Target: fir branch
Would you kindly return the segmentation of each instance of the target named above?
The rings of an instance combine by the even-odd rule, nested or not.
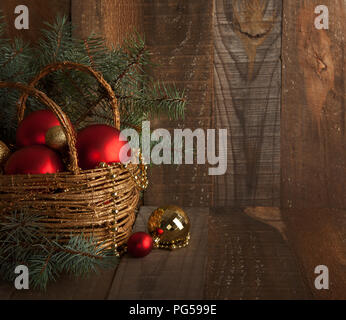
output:
[[[89,43],[88,45],[88,40],[86,39],[82,40],[84,41],[84,45],[89,59],[91,67],[95,68],[95,66],[92,54],[90,52]]]
[[[42,243],[42,239],[39,241],[37,241],[33,243],[17,242],[15,241],[11,242],[7,241],[2,241],[2,245],[6,244],[8,246],[12,246],[21,247],[22,249],[29,250],[34,250],[38,248],[46,248],[44,249],[50,252],[47,258],[49,261],[53,254],[60,252],[68,253],[69,254],[82,256],[94,259],[101,260],[105,258],[106,257],[79,250],[75,250],[64,247],[57,244],[57,242],[51,241],[47,239],[45,239]],[[9,260],[11,259],[7,259],[5,260]]]
[[[48,283],[57,279],[63,272],[77,276],[85,276],[99,267],[105,268],[110,267],[114,267],[118,260],[113,251],[103,249],[103,244],[96,244],[92,238],[87,238],[82,234],[71,237],[68,243],[64,244],[59,243],[58,238],[54,240],[46,238],[44,234],[45,230],[44,225],[41,221],[43,217],[38,215],[29,213],[24,209],[20,211],[15,211],[11,214],[6,214],[0,222],[0,257],[1,261],[0,274],[2,278],[13,281],[14,275],[13,271],[15,266],[23,264],[29,268],[31,285],[36,288],[45,289]]]
[[[85,96],[84,95],[84,94],[81,89],[78,85],[73,79],[70,72],[66,70],[63,70],[63,71],[66,76],[70,81],[73,86],[76,90],[77,91],[79,92],[81,97]]]
[[[131,68],[132,68],[139,65],[141,57],[143,56],[145,51],[145,48],[144,45],[134,57],[132,57],[132,61],[129,62],[122,72],[118,75],[114,81],[114,87],[116,87],[119,82],[120,81],[130,72]]]
[[[26,68],[22,67],[23,63],[36,72],[48,63],[67,60],[89,65],[102,74],[111,85],[119,101],[121,118],[124,122],[121,127],[138,127],[141,121],[167,114],[169,118],[174,119],[182,117],[186,103],[183,93],[171,86],[165,86],[150,79],[147,72],[153,65],[150,60],[150,55],[142,38],[137,34],[131,37],[120,47],[110,49],[106,46],[105,39],[96,35],[92,35],[85,39],[79,40],[71,37],[71,31],[72,27],[68,22],[66,17],[58,17],[55,23],[51,24],[46,23],[47,28],[43,32],[43,37],[39,42],[39,49],[25,54],[30,58],[26,61],[15,59],[11,65],[11,73],[5,69],[0,76],[0,80],[25,78],[30,79]],[[39,85],[42,90],[62,107],[77,128],[91,121],[110,124],[113,120],[110,108],[105,94],[96,84],[94,79],[88,75],[75,71],[64,72],[58,71],[41,80]],[[3,136],[14,136],[15,126],[9,120],[2,124],[2,119],[15,119],[15,110],[11,108],[0,108],[1,112],[0,123]],[[0,105],[15,105],[18,93],[9,91],[9,95],[0,95]],[[28,111],[35,110],[43,107],[30,97],[28,103]],[[0,64],[2,62],[0,54]],[[12,142],[10,138],[6,140]]]
[[[41,268],[40,274],[42,275],[47,268],[47,266],[52,256],[52,253],[50,253],[47,257],[47,258],[44,264],[42,270]]]
[[[75,123],[77,127],[89,116],[92,115],[92,114],[94,110],[105,98],[104,96],[100,96],[96,102],[90,101],[86,107],[86,111],[77,119]]]
[[[8,60],[3,63],[0,68],[3,68],[12,61],[20,54],[23,52],[23,47],[22,47],[20,48],[19,49],[19,50],[15,48],[14,47],[14,52],[8,59]]]
[[[55,62],[57,57],[57,56],[61,46],[62,34],[62,26],[64,25],[60,25],[59,27],[58,25],[57,38],[57,43],[55,52],[53,58]]]
[[[84,252],[76,250],[68,249],[64,248],[60,248],[55,251],[58,251],[68,253],[74,255],[78,255],[94,259],[98,259],[100,260],[104,259],[104,257],[99,255],[92,254],[87,252]]]

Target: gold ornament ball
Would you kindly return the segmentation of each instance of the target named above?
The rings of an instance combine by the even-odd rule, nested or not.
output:
[[[150,234],[154,237],[154,242],[159,245],[168,245],[172,249],[189,240],[189,236],[190,228],[190,221],[187,215],[180,207],[171,205],[164,207],[160,207],[153,211],[149,218],[148,223],[148,230]]]
[[[46,145],[53,149],[62,151],[67,145],[67,141],[66,136],[62,127],[60,126],[54,126],[48,130],[45,137]]]
[[[5,143],[0,140],[0,166],[3,166],[9,157],[11,153],[9,149]]]

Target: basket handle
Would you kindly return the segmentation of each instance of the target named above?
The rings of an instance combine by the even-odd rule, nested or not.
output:
[[[0,88],[10,88],[17,89],[25,93],[26,97],[30,95],[36,97],[39,101],[47,106],[57,117],[61,124],[67,139],[67,143],[69,147],[70,163],[70,170],[75,174],[79,174],[80,170],[78,166],[78,162],[76,146],[76,139],[74,130],[67,116],[56,103],[52,100],[44,93],[38,90],[33,87],[25,85],[21,83],[8,82],[4,82],[0,81]]]
[[[29,86],[33,87],[44,77],[50,73],[63,69],[72,70],[78,70],[89,74],[93,76],[106,91],[111,101],[112,109],[114,120],[114,125],[117,130],[120,130],[120,114],[119,109],[118,102],[113,91],[111,87],[99,72],[97,72],[88,66],[68,61],[58,62],[50,64],[45,67],[40,72],[29,84]],[[26,106],[26,102],[29,95],[26,91],[24,91],[18,102],[18,109],[17,114],[19,122],[23,120]]]

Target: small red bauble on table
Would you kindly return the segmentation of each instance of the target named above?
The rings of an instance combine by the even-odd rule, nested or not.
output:
[[[12,154],[8,160],[5,166],[5,174],[38,174],[55,173],[63,171],[63,165],[61,160],[57,153],[45,146],[41,145],[34,145],[20,149]]]
[[[153,247],[153,242],[152,238],[148,233],[142,232],[137,232],[133,234],[132,234],[128,241],[127,245],[127,249],[128,253],[137,258],[146,256],[150,253]]]
[[[45,144],[46,140],[45,136],[49,129],[56,126],[60,126],[60,122],[56,116],[52,111],[46,110],[41,110],[30,113],[19,125],[16,135],[16,142],[17,146],[22,147],[33,145],[40,145]]]
[[[129,142],[120,140],[121,134],[119,130],[107,125],[92,125],[83,129],[78,133],[76,146],[79,160],[79,165],[83,170],[92,169],[98,166],[100,162],[109,163],[117,163],[126,161],[129,158],[127,152],[128,148],[121,149]]]

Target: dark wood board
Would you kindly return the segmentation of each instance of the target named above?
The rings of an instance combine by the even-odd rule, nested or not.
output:
[[[203,299],[203,293],[207,258],[208,208],[188,208],[186,211],[191,220],[191,241],[188,247],[174,251],[160,250],[155,250],[148,256],[142,259],[134,259],[125,254],[116,270],[106,270],[97,275],[92,275],[87,279],[71,279],[66,276],[59,278],[58,282],[49,285],[46,292],[41,292],[36,290],[20,291],[15,290],[13,285],[2,282],[0,284],[0,299],[48,299],[56,300],[65,299],[69,300],[82,299]],[[142,207],[135,223],[134,231],[147,231],[147,223],[149,216],[156,207]]]
[[[7,26],[5,35],[10,38],[20,37],[35,44],[41,35],[41,29],[45,27],[43,23],[46,21],[53,23],[58,14],[70,16],[70,4],[71,0],[50,0],[48,5],[48,0],[1,0],[0,5],[0,9],[5,17],[5,19]],[[15,7],[19,5],[26,5],[29,10],[29,29],[17,30],[14,25],[15,18],[18,14],[14,14]]]
[[[276,230],[279,225],[280,216],[275,208],[253,208],[245,214],[241,209],[220,208],[216,209],[200,208],[185,208],[191,220],[191,243],[187,248],[170,251],[156,249],[143,259],[136,259],[125,255],[120,262],[117,270],[104,271],[99,275],[94,275],[84,280],[71,280],[65,276],[49,286],[46,292],[15,290],[12,284],[0,282],[0,299],[136,299],[261,299],[308,299],[312,296],[305,279],[308,274],[303,266],[310,268],[311,263],[316,263],[320,251],[314,247],[315,242],[323,247],[326,255],[328,245],[324,246],[322,242],[331,243],[327,238],[317,239],[320,229],[313,227],[307,229],[306,217],[301,219],[289,221],[288,235],[293,248],[297,250],[296,243],[304,243],[297,252],[300,264],[291,249],[284,240],[283,234]],[[154,207],[142,207],[133,231],[145,231],[148,218]],[[334,241],[334,258],[327,258],[326,264],[344,257],[341,244]],[[340,280],[342,269],[331,268],[332,281]],[[344,217],[333,213],[338,224],[346,227]],[[338,230],[338,237],[345,243],[345,229],[334,229],[330,231]],[[304,213],[298,212],[295,216],[288,211],[287,217],[304,217]],[[307,231],[315,233],[314,237],[304,235]],[[334,278],[334,270],[339,270],[337,274],[339,278]],[[274,220],[274,228],[270,226]],[[302,266],[302,274],[298,266]]]
[[[282,50],[283,68],[282,112],[281,161],[282,174],[281,193],[281,205],[285,208],[309,208],[313,207],[326,208],[346,208],[346,129],[345,94],[346,90],[345,81],[345,35],[346,3],[342,0],[327,0],[322,3],[329,8],[329,30],[319,30],[315,28],[314,21],[317,16],[314,12],[316,7],[322,1],[310,0],[308,1],[284,1],[283,20],[283,46]]]
[[[71,0],[71,17],[72,21],[76,26],[75,35],[79,37],[87,37],[93,32],[105,37],[109,46],[120,44],[130,35],[135,31],[142,32],[142,0],[96,0]]]
[[[217,208],[210,210],[208,241],[208,262],[205,292],[205,299],[227,300],[250,299],[310,299],[311,295],[305,281],[304,275],[300,271],[294,254],[278,230],[268,225],[251,218],[240,209],[228,208]]]
[[[346,210],[326,209],[293,209],[282,210],[282,214],[286,225],[288,238],[297,256],[304,274],[308,280],[308,284],[315,299],[333,299],[346,300]],[[324,265],[328,267],[329,271],[329,290],[317,290],[314,284],[315,280],[318,275],[314,273],[315,268],[320,265]]]
[[[1,280],[0,283],[0,300],[8,300],[10,299],[12,295],[16,290],[13,286],[8,283]]]
[[[156,80],[162,80],[168,84],[175,83],[178,89],[185,90],[188,104],[184,121],[170,121],[163,119],[152,121],[152,128],[189,128],[193,130],[197,128],[212,128],[212,63],[213,57],[212,34],[212,18],[213,0],[202,1],[196,0],[177,0],[167,1],[153,0],[144,2],[144,27],[147,43],[153,54],[153,61],[160,65],[151,73]],[[195,164],[178,166],[170,165],[153,166],[150,170],[150,185],[145,195],[145,205],[162,205],[168,203],[172,203],[183,206],[209,206],[212,202],[212,178],[208,174],[208,165],[199,165]]]
[[[68,276],[63,276],[58,279],[56,283],[52,283],[48,286],[46,291],[32,290],[17,290],[12,286],[8,284],[4,285],[4,292],[11,292],[7,298],[7,299],[16,300],[103,300],[107,298],[110,288],[111,288],[115,273],[115,269],[101,270],[98,274],[93,274],[85,279],[72,279]]]
[[[185,248],[178,249],[174,251],[156,249],[143,259],[138,259],[125,256],[122,260],[117,271],[108,299],[124,299],[139,300],[154,299],[159,300],[180,299],[184,300],[191,299],[203,299],[203,294],[207,256],[208,212],[208,208],[189,208],[185,210],[191,220],[191,238],[189,246]],[[147,231],[147,222],[151,213],[156,207],[142,207],[140,214],[137,219],[134,231]]]
[[[227,174],[220,176],[215,176],[214,193],[214,206],[278,206],[280,202],[280,108],[281,82],[281,19],[282,1],[268,0],[263,1],[215,0],[214,17],[214,89],[215,127],[228,129],[228,150],[227,154],[228,166]]]

